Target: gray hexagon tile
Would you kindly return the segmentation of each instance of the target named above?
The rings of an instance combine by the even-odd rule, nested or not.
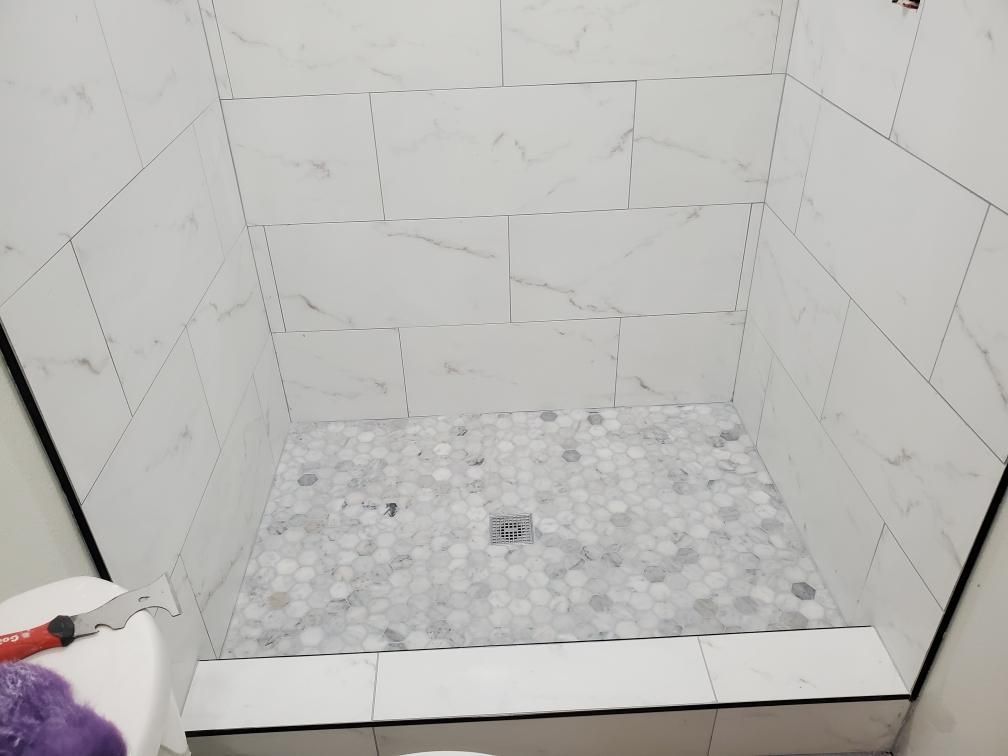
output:
[[[834,626],[845,624],[732,405],[697,405],[473,415],[295,425],[288,439],[227,636],[224,657],[241,657],[643,637]],[[525,513],[533,515],[533,544],[489,544],[490,515]]]

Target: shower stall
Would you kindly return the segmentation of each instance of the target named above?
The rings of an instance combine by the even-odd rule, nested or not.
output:
[[[998,291],[1008,274],[1008,110],[996,96],[1008,83],[1008,55],[991,41],[1008,32],[1008,15],[996,0],[908,8],[879,0],[577,0],[288,1],[0,0],[0,157],[0,316],[6,360],[31,408],[100,573],[129,588],[168,572],[185,612],[156,617],[172,649],[174,686],[197,753],[403,754],[455,745],[502,754],[636,753],[734,754],[886,750],[929,666],[1003,489],[1008,443],[1008,315]]]

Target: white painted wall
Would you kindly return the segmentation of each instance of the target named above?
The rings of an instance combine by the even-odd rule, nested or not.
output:
[[[38,585],[75,575],[94,575],[94,569],[58,484],[19,397],[6,367],[0,364],[0,523],[0,601]]]

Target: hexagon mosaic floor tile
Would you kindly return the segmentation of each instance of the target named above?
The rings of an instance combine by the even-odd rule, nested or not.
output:
[[[844,623],[735,410],[728,404],[466,415],[390,420],[298,424],[289,436],[231,622],[223,656],[242,657],[644,637],[835,626]],[[490,544],[491,515],[532,515],[532,543]]]

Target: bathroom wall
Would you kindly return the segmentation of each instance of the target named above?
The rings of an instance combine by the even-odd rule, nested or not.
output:
[[[214,0],[218,37],[210,36],[226,121],[283,379],[294,420],[376,418],[445,413],[730,400],[731,394],[796,2],[776,0],[641,0],[585,0],[530,4],[519,0],[337,1]]]
[[[830,3],[803,1],[798,8],[752,284],[735,401],[847,620],[875,625],[908,683],[914,680],[994,492],[1008,453],[1008,315],[999,292],[1008,275],[1008,149],[1002,137],[1008,128],[1008,109],[1000,95],[1008,85],[1008,53],[995,42],[1008,34],[1008,7],[996,0],[922,4],[920,12],[870,0]]]
[[[0,213],[0,314],[114,580],[132,588],[168,571],[186,611],[179,620],[159,615],[172,646],[176,691],[183,695],[198,654],[211,657],[220,647],[289,421],[231,157],[200,12],[195,0],[171,3],[148,0],[61,0],[42,4],[0,1],[0,110],[5,114],[0,130]]]

